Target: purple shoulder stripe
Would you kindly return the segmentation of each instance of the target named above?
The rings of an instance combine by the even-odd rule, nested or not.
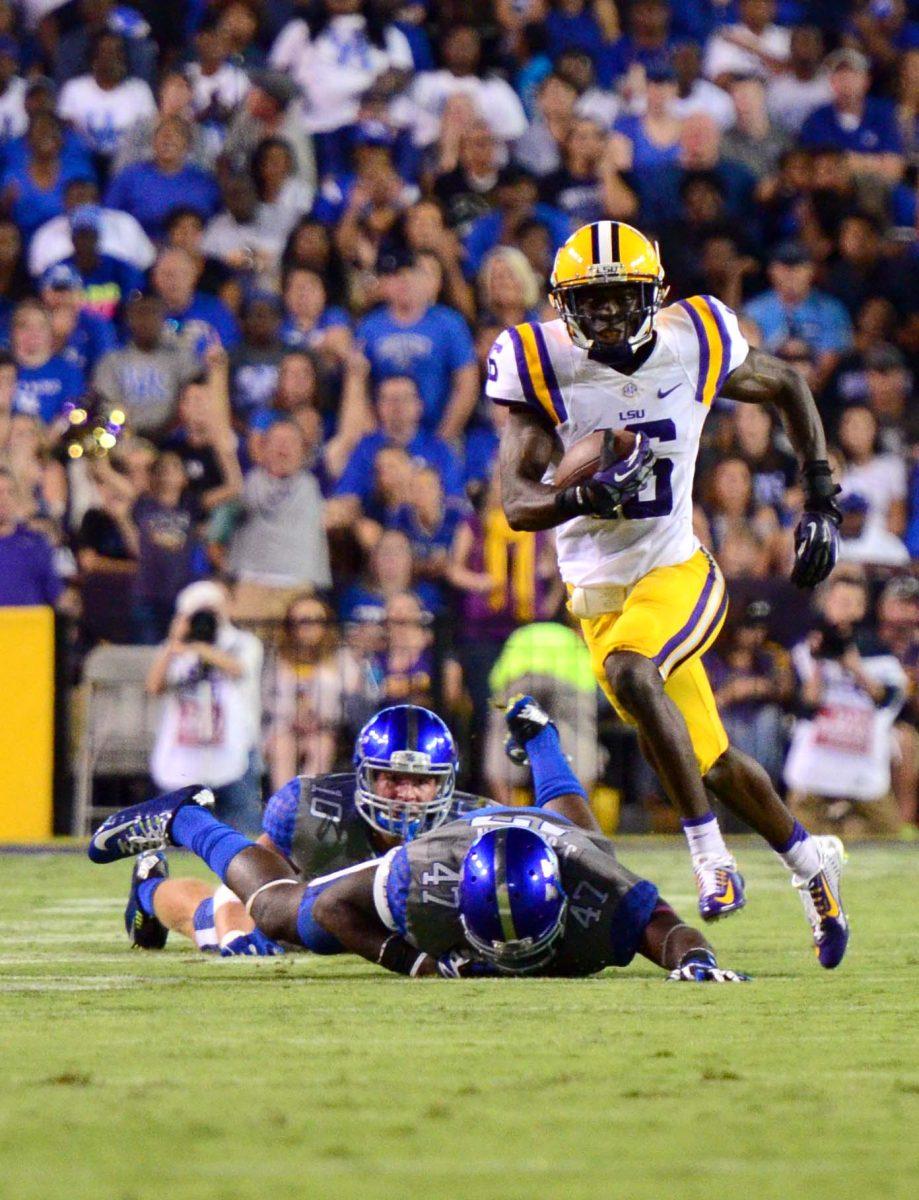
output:
[[[533,323],[532,328],[542,370],[550,395],[552,403],[560,423],[567,421],[567,411],[562,396],[555,371],[550,358],[543,330],[539,324]]]
[[[678,304],[687,313],[693,324],[699,344],[699,352],[700,358],[697,385],[694,398],[696,402],[704,403],[704,385],[708,373],[709,361],[709,348],[701,318],[692,306],[682,299]]]
[[[534,387],[521,338],[516,328],[510,327],[508,332],[514,352],[516,366],[526,401],[539,412],[543,411],[539,403]]]
[[[711,296],[706,295],[702,297],[708,305],[722,341],[723,351],[721,365],[713,394],[717,396],[728,373],[730,366],[732,346],[732,341],[721,312],[722,305]]]

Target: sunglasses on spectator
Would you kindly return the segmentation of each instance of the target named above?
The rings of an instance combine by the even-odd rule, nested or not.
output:
[[[326,618],[322,616],[302,616],[291,619],[291,624],[297,627],[315,625],[323,625],[327,624]]]

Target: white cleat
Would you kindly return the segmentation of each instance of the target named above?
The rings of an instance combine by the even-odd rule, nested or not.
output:
[[[822,967],[832,969],[838,966],[845,955],[849,937],[849,923],[842,904],[840,889],[840,879],[846,856],[842,841],[837,836],[827,835],[813,837],[820,850],[821,870],[809,880],[794,874],[792,884],[799,892],[806,915],[812,928],[815,953]]]

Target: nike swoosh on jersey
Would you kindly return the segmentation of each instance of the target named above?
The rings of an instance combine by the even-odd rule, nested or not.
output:
[[[680,386],[679,382],[678,384],[665,391],[660,389],[659,389],[657,394],[658,398],[664,398],[670,394]]]

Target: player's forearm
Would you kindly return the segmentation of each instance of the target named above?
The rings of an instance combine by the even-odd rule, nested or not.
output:
[[[349,876],[325,890],[313,904],[312,915],[315,922],[339,941],[346,950],[396,973],[415,976],[434,973],[434,963],[423,953],[382,924],[372,906],[372,875],[368,880],[362,877],[371,873],[364,872],[359,876]]]
[[[820,416],[811,391],[803,377],[792,367],[771,355],[752,348],[745,362],[728,376],[720,393],[727,398],[743,402],[775,406],[781,414],[794,447],[805,463],[826,459],[827,450],[825,434]]]
[[[557,506],[557,490],[541,481],[557,447],[555,435],[532,414],[512,409],[502,437],[500,449],[500,467],[503,507],[509,523],[514,530],[538,531],[553,528],[568,518]]]
[[[688,954],[695,950],[713,951],[702,933],[681,921],[674,911],[662,903],[655,912],[644,931],[639,948],[641,954],[663,969],[669,971],[679,966]]]
[[[554,528],[568,518],[558,507],[556,489],[548,485],[514,475],[510,477],[502,474],[502,497],[505,514],[512,529],[533,532]]]

